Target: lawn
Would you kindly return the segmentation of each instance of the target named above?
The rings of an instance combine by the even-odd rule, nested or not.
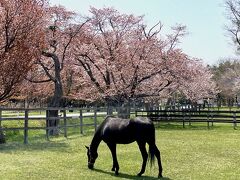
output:
[[[0,166],[1,171],[0,175],[0,179],[62,179],[118,179],[156,179],[157,175],[157,163],[153,169],[148,166],[144,175],[140,178],[136,176],[141,166],[141,156],[136,143],[125,145],[117,145],[117,151],[120,168],[120,172],[119,176],[115,176],[111,171],[112,161],[110,152],[105,143],[101,143],[98,151],[99,157],[95,164],[95,170],[88,170],[87,163],[86,150],[84,146],[90,143],[92,136],[92,132],[90,131],[83,135],[72,133],[67,139],[61,136],[46,141],[43,136],[30,138],[28,146],[10,139],[8,143],[0,146],[0,157],[1,161]],[[157,145],[161,152],[163,167],[163,173],[164,179],[229,179],[238,179],[240,176],[240,140],[239,136],[240,130],[234,130],[231,126],[222,124],[216,125],[208,131],[206,125],[197,124],[191,127],[187,126],[183,129],[181,125],[162,125],[156,128],[156,133]]]

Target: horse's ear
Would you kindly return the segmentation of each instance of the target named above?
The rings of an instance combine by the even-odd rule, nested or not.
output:
[[[89,149],[89,147],[87,146],[85,146],[88,151]]]

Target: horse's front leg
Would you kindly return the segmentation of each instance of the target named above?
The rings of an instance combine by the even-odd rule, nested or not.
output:
[[[143,161],[141,170],[138,174],[138,176],[141,176],[145,171],[147,161],[148,155],[147,151],[146,150],[146,143],[144,142],[137,142],[140,150],[141,152],[142,157]]]
[[[115,171],[115,174],[118,175],[119,173],[118,174],[119,169],[119,165],[117,160],[116,151],[116,144],[114,143],[109,143],[107,144],[110,150],[112,155],[113,163],[112,171]]]

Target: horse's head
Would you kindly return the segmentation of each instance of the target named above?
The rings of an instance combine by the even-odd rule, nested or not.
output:
[[[90,148],[88,146],[84,146],[87,148],[88,163],[88,167],[89,169],[93,169],[96,158],[97,160],[98,154],[97,152],[92,152]]]

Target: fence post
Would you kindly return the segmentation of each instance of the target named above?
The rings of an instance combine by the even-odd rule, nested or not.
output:
[[[24,128],[24,144],[28,144],[28,113],[29,113],[27,109],[26,108],[25,113]]]
[[[210,124],[209,117],[209,109],[207,112],[207,124],[209,130],[209,122]]]
[[[81,108],[80,111],[80,133],[83,134],[83,113]]]
[[[67,137],[67,122],[66,109],[63,110],[64,120],[64,137],[68,138]]]
[[[183,120],[183,128],[185,128],[185,124],[186,112],[183,112],[183,117],[184,115]]]
[[[5,136],[3,132],[2,121],[2,108],[0,108],[0,144],[2,144],[6,142]]]
[[[192,113],[193,112],[189,111],[189,120],[188,118],[189,122],[189,126],[191,126],[191,117]]]
[[[233,115],[233,122],[234,130],[236,130],[237,123],[236,122],[236,112],[234,110]]]
[[[210,121],[212,124],[213,127],[213,117],[212,110],[209,110],[208,108],[207,113],[207,125],[209,130],[210,128]]]
[[[50,123],[51,117],[49,117],[49,111],[50,111],[48,107],[46,110],[46,139],[49,140],[50,127]]]
[[[0,128],[2,128],[2,109],[0,107]]]
[[[97,108],[94,108],[94,122],[95,132],[97,128]]]

